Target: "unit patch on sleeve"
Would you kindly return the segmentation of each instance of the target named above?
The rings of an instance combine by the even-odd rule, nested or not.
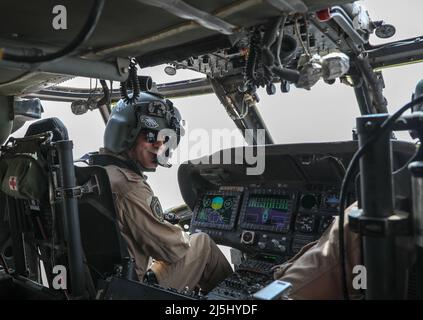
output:
[[[151,200],[150,207],[153,213],[159,220],[163,222],[163,211],[160,203],[158,198],[155,196],[153,196]]]

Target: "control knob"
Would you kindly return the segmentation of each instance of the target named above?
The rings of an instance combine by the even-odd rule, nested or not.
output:
[[[272,244],[273,242],[274,247],[278,248],[281,252],[285,252],[286,251],[286,247],[284,245],[280,244],[280,242],[276,239],[272,239]]]
[[[241,237],[241,243],[246,244],[252,244],[254,240],[254,235],[256,234],[252,231],[243,231]]]

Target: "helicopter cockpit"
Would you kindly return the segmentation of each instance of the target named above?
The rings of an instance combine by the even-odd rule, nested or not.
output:
[[[343,226],[343,212],[347,205],[357,202],[362,211],[350,217],[354,228],[371,244],[363,250],[369,285],[365,298],[422,298],[422,277],[417,267],[423,260],[421,250],[420,235],[418,226],[423,220],[419,203],[421,185],[419,144],[397,140],[393,131],[407,131],[419,140],[422,132],[419,126],[423,85],[418,85],[412,102],[399,111],[413,108],[413,114],[396,113],[389,118],[381,69],[405,63],[416,62],[423,56],[423,43],[421,37],[372,45],[368,40],[373,34],[385,41],[395,35],[395,27],[383,21],[374,21],[362,3],[346,0],[288,0],[154,1],[132,0],[119,3],[101,0],[56,3],[46,0],[23,5],[22,21],[10,21],[11,17],[3,19],[0,34],[0,170],[2,218],[0,225],[0,298],[15,297],[33,299],[148,299],[241,300],[286,298],[289,286],[264,297],[259,294],[274,284],[273,270],[319,239],[338,216]],[[17,138],[12,135],[28,121],[40,119],[43,109],[40,100],[68,102],[75,117],[97,110],[105,123],[118,99],[134,101],[142,92],[150,92],[168,98],[214,93],[247,143],[187,161],[178,167],[179,189],[185,204],[165,210],[165,219],[190,233],[205,232],[219,245],[229,247],[234,272],[210,292],[163,288],[148,277],[140,283],[134,274],[134,263],[119,232],[110,184],[101,158],[91,154],[74,162],[72,144],[60,119],[44,119],[32,124],[25,137]],[[278,91],[286,95],[292,87],[310,91],[320,80],[331,86],[337,81],[353,89],[361,115],[351,141],[311,143],[276,144],[259,110],[259,90],[272,97]],[[186,69],[201,74],[202,78],[156,84],[152,77],[140,74],[145,68],[163,65],[168,76]],[[91,90],[59,84],[74,77],[98,78],[101,88]],[[17,0],[1,2],[0,12],[13,12]],[[395,265],[396,274],[375,271],[382,265]],[[387,252],[402,252],[400,257],[373,255],[381,248]],[[34,11],[45,23],[28,24]],[[119,82],[119,88],[113,88],[113,82]]]

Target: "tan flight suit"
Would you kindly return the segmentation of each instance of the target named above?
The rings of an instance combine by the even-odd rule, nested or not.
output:
[[[288,298],[295,299],[343,299],[341,268],[339,256],[339,244],[338,237],[339,233],[338,224],[338,218],[336,218],[332,224],[326,231],[319,240],[311,243],[302,248],[299,253],[283,265],[279,266],[275,269],[274,278],[292,283],[293,288]],[[352,270],[354,266],[362,264],[361,259],[361,242],[359,234],[350,232],[347,215],[352,206],[345,211],[344,236],[345,249],[347,260],[347,281],[350,299],[358,299],[362,298],[360,291],[353,289],[352,285],[353,277]]]
[[[186,287],[193,288],[198,285],[205,291],[209,291],[232,272],[230,265],[220,250],[211,238],[206,234],[200,233],[189,236],[182,228],[163,220],[163,213],[159,202],[146,180],[146,176],[141,176],[130,170],[111,165],[106,167],[110,181],[121,232],[128,246],[129,253],[135,260],[138,277],[142,281],[144,275],[148,268],[150,257],[155,260],[151,268],[155,274],[160,285],[166,287],[171,287],[180,290]]]

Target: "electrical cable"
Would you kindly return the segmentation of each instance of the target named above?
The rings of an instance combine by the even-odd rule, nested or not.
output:
[[[110,82],[110,92],[108,104],[107,107],[110,114],[111,112],[111,105],[112,101],[113,89],[113,82],[112,80],[108,81]]]
[[[2,48],[3,54],[2,60],[17,62],[37,63],[51,61],[67,56],[71,54],[87,40],[92,34],[96,27],[104,6],[105,0],[95,0],[89,15],[82,29],[75,39],[64,48],[56,52],[38,56],[19,56],[5,52]]]
[[[140,88],[140,84],[138,79],[137,72],[136,61],[131,61],[130,65],[129,66],[129,72],[128,79],[125,81],[120,83],[120,93],[123,100],[127,103],[131,104],[135,102],[138,98],[140,94],[141,89]],[[132,95],[130,96],[129,97],[128,90],[132,90]]]
[[[283,18],[282,23],[281,21],[279,35],[277,41],[277,52],[276,57],[278,64],[279,67],[282,67],[282,63],[280,59],[280,52],[283,40],[284,30],[285,25],[287,20],[288,15],[284,15]]]
[[[298,21],[298,18],[296,18],[295,21],[295,32],[300,43],[302,47],[305,54],[309,57],[311,56],[310,52],[307,49],[301,37]]]
[[[245,118],[248,113],[249,109],[249,105],[247,105],[246,100],[246,93],[243,93],[242,101],[241,106],[241,113],[238,113],[238,120],[241,120]]]
[[[335,165],[339,168],[343,175],[345,174],[346,170],[346,169],[343,163],[342,164],[342,160],[332,155],[328,155],[317,159],[317,161],[326,160],[326,159],[331,160],[332,160]],[[342,177],[341,175],[340,182],[342,182]]]
[[[409,164],[415,160],[419,153],[419,150],[417,150],[403,166],[392,173],[394,175],[400,172],[406,168],[407,168]]]
[[[0,263],[2,266],[5,272],[9,275],[10,275],[10,271],[7,264],[3,254],[4,253],[0,252]]]
[[[307,49],[310,56],[311,54],[310,43],[309,26],[307,18],[307,16],[308,15],[304,14],[303,19],[304,19],[304,23],[306,31],[306,41]]]
[[[255,73],[256,65],[258,60],[258,55],[260,51],[260,47],[261,37],[259,30],[257,28],[250,32],[250,44],[248,56],[245,69],[246,82],[251,83],[255,83],[256,77]]]
[[[269,23],[263,37],[262,45],[260,49],[263,59],[262,58],[263,68],[263,76],[260,82],[260,86],[264,86],[272,84],[273,74],[272,69],[275,65],[275,60],[278,61],[271,49],[275,42],[277,43],[279,38],[278,35],[278,30],[280,33],[281,25],[285,23],[286,19],[286,15],[283,15],[276,18]]]
[[[341,276],[344,299],[349,300],[347,281],[345,249],[344,236],[344,216],[346,197],[346,192],[353,173],[361,156],[367,152],[371,145],[372,145],[385,133],[391,129],[397,119],[406,111],[415,105],[423,103],[423,96],[411,101],[398,110],[384,121],[380,127],[370,139],[355,153],[350,162],[342,182],[340,194],[339,217],[338,225],[339,231],[339,253],[341,264]]]

